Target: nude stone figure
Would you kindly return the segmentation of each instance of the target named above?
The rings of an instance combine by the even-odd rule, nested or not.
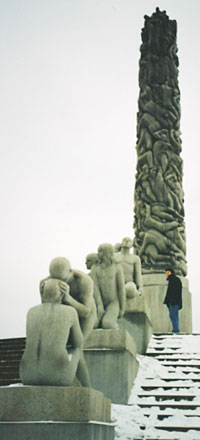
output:
[[[62,303],[73,307],[77,311],[80,325],[85,341],[93,328],[96,321],[96,307],[93,295],[93,283],[91,277],[76,269],[72,269],[70,263],[66,258],[62,257],[56,257],[51,261],[49,269],[50,274],[50,278],[56,278],[65,282],[60,284],[61,290],[62,295],[63,293]],[[46,280],[42,280],[40,284],[40,291],[42,300],[43,302],[43,285]]]
[[[98,257],[97,253],[91,253],[87,255],[86,258],[86,263],[85,263],[88,270],[90,270],[95,263],[96,265],[98,261]]]
[[[63,386],[71,386],[76,375],[82,386],[90,386],[89,377],[86,364],[83,357],[83,343],[84,339],[80,327],[77,312],[73,307],[60,304],[64,295],[61,291],[62,281],[50,278],[44,282],[43,289],[43,304],[35,306],[29,310],[27,315],[26,344],[25,350],[20,363],[20,377],[24,385],[40,385]]]
[[[113,261],[114,253],[112,244],[101,244],[98,249],[98,263],[91,268],[91,276],[94,282],[94,294],[97,307],[97,320],[98,322],[97,327],[105,329],[113,329],[118,328],[117,321],[118,318],[122,317],[125,311],[125,304],[126,298],[125,293],[123,272],[121,266]]]
[[[115,261],[121,265],[123,270],[125,283],[126,294],[126,298],[133,298],[138,295],[142,293],[142,284],[141,265],[140,258],[136,255],[130,254],[130,250],[133,245],[133,241],[129,237],[125,237],[122,241],[121,246],[121,252],[115,255]]]

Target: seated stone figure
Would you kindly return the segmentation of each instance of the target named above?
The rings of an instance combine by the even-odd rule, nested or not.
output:
[[[82,386],[90,386],[88,371],[83,356],[83,343],[84,339],[80,327],[77,312],[73,307],[60,304],[64,295],[61,291],[61,281],[57,279],[49,279],[44,282],[43,289],[43,304],[35,306],[29,310],[27,316],[26,345],[25,350],[20,363],[20,376],[21,380],[24,385],[40,385],[63,386],[71,386],[76,375]]]
[[[123,316],[125,309],[125,295],[123,271],[120,265],[113,262],[114,253],[112,244],[101,244],[98,249],[98,263],[92,266],[91,273],[91,277],[94,283],[94,295],[97,307],[97,327],[105,329],[113,329],[118,328],[117,319]]]
[[[129,237],[124,237],[120,247],[115,247],[122,252],[115,254],[115,261],[121,264],[123,270],[125,283],[126,294],[126,298],[133,298],[138,295],[142,293],[142,281],[141,268],[141,264],[139,256],[132,254],[130,254],[130,250],[133,245],[133,241]]]
[[[70,305],[75,308],[78,314],[80,326],[84,337],[84,341],[85,341],[93,328],[96,320],[96,307],[93,295],[93,283],[90,277],[82,272],[78,270],[72,269],[70,263],[66,258],[62,257],[56,257],[51,261],[49,269],[50,277],[45,279],[40,282],[40,290],[42,302],[44,294],[43,290],[44,282],[49,278],[55,278],[61,280],[60,286],[61,292],[63,295],[62,300],[62,304]]]
[[[88,270],[92,270],[91,269],[94,264],[97,264],[98,260],[98,256],[97,253],[91,253],[87,255],[86,258],[86,263],[85,263]]]

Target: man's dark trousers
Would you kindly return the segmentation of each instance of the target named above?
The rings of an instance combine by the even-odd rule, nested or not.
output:
[[[169,310],[169,316],[172,323],[172,332],[176,333],[180,331],[179,328],[179,311],[182,307],[182,284],[180,279],[173,273],[168,276],[168,286],[166,295],[164,300],[164,304],[166,304]]]
[[[179,315],[178,317],[179,306],[178,304],[174,305],[170,304],[169,307],[169,313],[170,319],[172,323],[172,332],[176,333],[180,332],[179,327]]]

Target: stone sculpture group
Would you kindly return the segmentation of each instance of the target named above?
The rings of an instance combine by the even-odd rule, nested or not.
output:
[[[100,245],[97,253],[89,254],[86,258],[86,265],[90,272],[86,274],[78,270],[72,269],[69,260],[63,257],[54,258],[51,262],[49,268],[49,276],[40,281],[41,304],[30,309],[27,315],[27,324],[26,347],[20,363],[20,375],[23,385],[41,385],[68,386],[72,385],[76,377],[82,386],[89,387],[90,383],[88,370],[83,353],[83,346],[94,328],[109,329],[118,329],[117,321],[124,315],[126,306],[126,298],[132,298],[142,293],[142,283],[140,257],[130,253],[133,242],[130,238],[125,237],[117,248],[121,252],[114,253],[114,248],[111,244],[105,243]]]
[[[135,201],[134,205],[135,213],[134,227],[135,231],[134,247],[136,252],[141,258],[143,273],[162,273],[166,266],[172,266],[179,275],[186,276],[187,272],[186,263],[186,255],[184,213],[184,195],[182,187],[183,164],[180,154],[181,150],[180,125],[180,92],[178,82],[178,63],[176,37],[177,29],[176,20],[170,20],[165,11],[161,11],[157,8],[151,17],[145,16],[145,24],[142,30],[142,39],[139,76],[140,93],[139,98],[139,109],[137,117],[137,170],[135,188]]]

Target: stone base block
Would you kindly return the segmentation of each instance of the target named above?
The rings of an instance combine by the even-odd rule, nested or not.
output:
[[[169,318],[169,314],[167,306],[163,304],[164,299],[166,294],[168,283],[166,280],[165,274],[145,274],[142,276],[143,280],[143,293],[145,297],[148,306],[150,310],[150,318],[153,328],[153,332],[158,333],[164,333],[171,332],[172,330],[171,322]],[[179,311],[180,332],[192,333],[192,313],[191,294],[189,291],[188,281],[186,278],[180,277],[182,284],[183,290],[182,288],[183,308]]]
[[[23,422],[0,422],[0,439],[3,440],[73,440],[114,440],[114,426],[111,424],[96,422]]]
[[[124,329],[128,331],[131,335],[136,343],[137,349],[137,353],[141,354],[145,354],[152,334],[152,325],[150,321],[150,310],[148,309],[144,295],[138,296],[132,299],[127,299],[126,304],[126,310],[123,318],[119,319],[118,322],[119,327]]]
[[[138,362],[136,358],[136,345],[131,336],[125,329],[108,330],[98,329],[97,330],[93,330],[88,339],[84,351],[84,356],[88,366],[91,382],[94,388],[103,392],[105,396],[110,398],[113,403],[126,404],[128,400],[133,383],[138,371]]]
[[[111,403],[109,399],[104,397],[101,392],[91,388],[48,386],[24,386],[16,387],[4,387],[0,388],[0,421],[45,421],[60,421],[87,422],[91,420],[107,422],[111,421]]]

